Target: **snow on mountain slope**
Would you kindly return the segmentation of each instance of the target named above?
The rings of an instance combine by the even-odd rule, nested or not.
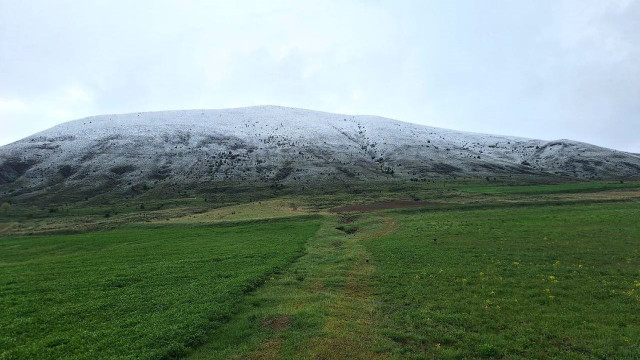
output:
[[[96,116],[68,122],[0,148],[0,197],[22,193],[56,191],[64,188],[91,189],[95,190],[117,188],[125,192],[128,187],[159,183],[184,187],[222,182],[245,183],[310,184],[319,181],[339,181],[393,178],[410,178],[510,176],[560,176],[580,179],[603,178],[640,178],[640,156],[568,140],[547,141],[461,132],[406,123],[374,116],[351,116],[275,106],[260,106],[240,109],[173,111]]]

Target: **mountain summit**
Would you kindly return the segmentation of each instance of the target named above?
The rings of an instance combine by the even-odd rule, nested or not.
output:
[[[187,188],[210,184],[243,184],[310,185],[318,182],[401,179],[512,177],[541,177],[583,179],[620,179],[640,177],[640,155],[613,150],[570,140],[545,141],[514,137],[478,134],[417,125],[374,116],[353,116],[274,106],[260,106],[237,109],[169,111],[95,116],[65,123],[0,148],[0,197],[27,197],[72,189],[77,194],[108,192],[127,193],[140,187],[159,186]]]

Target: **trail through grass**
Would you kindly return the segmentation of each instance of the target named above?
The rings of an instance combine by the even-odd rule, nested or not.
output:
[[[333,216],[327,218],[315,237],[307,243],[307,253],[284,272],[269,281],[246,299],[237,315],[227,324],[211,334],[207,343],[191,355],[190,359],[300,359],[309,358],[332,359],[361,359],[384,358],[385,350],[390,344],[376,332],[377,310],[370,279],[374,266],[363,244],[366,239],[387,234],[395,229],[392,223],[375,218],[366,218],[356,223],[343,224]],[[359,229],[351,234],[335,228],[346,226]]]
[[[529,359],[640,358],[640,206],[637,183],[592,183],[498,187],[475,184],[434,184],[391,193],[388,188],[373,189],[362,196],[343,193],[283,198],[215,209],[200,205],[196,208],[146,211],[126,213],[127,220],[141,217],[153,224],[121,226],[125,216],[103,221],[121,225],[119,230],[32,238],[0,238],[0,358],[161,358],[186,356],[193,359],[477,359],[484,358]],[[0,229],[5,235],[39,226],[29,221],[26,209],[17,209],[25,213]],[[383,201],[421,206],[387,211],[367,205]],[[65,223],[69,216],[52,217],[46,221]]]

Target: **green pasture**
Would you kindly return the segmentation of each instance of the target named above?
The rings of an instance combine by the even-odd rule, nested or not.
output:
[[[168,200],[150,199],[108,204],[64,204],[51,211],[45,206],[10,204],[0,215],[0,359],[472,359],[640,359],[640,183],[591,182],[550,185],[500,185],[476,181],[451,183],[363,184],[316,193],[284,194],[265,199],[244,192],[237,202],[215,203],[215,196]],[[391,201],[399,207],[382,209],[365,205]],[[358,204],[357,211],[341,211],[340,206]]]

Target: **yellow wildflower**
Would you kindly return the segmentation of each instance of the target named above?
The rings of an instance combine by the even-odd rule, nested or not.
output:
[[[632,289],[628,291],[624,291],[623,293],[627,296],[632,296],[635,291],[635,289]]]

